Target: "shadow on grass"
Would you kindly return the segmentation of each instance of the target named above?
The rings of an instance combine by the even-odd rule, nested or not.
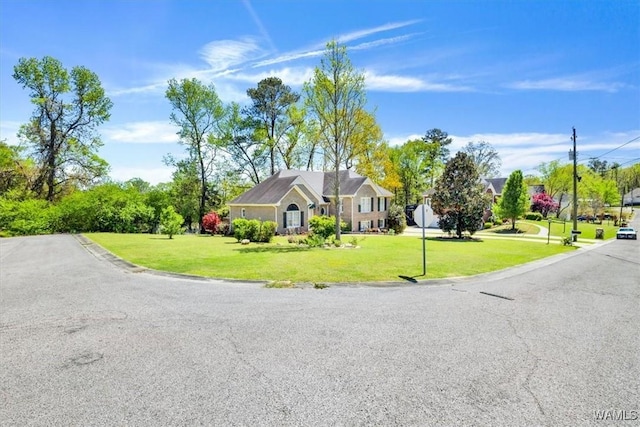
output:
[[[510,229],[503,229],[494,231],[495,234],[504,235],[523,235],[527,233],[526,231],[521,230],[517,228],[514,230]]]

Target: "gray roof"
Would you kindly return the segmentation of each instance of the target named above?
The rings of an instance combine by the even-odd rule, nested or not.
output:
[[[292,188],[297,186],[308,198],[316,203],[328,202],[328,198],[333,192],[334,172],[305,171],[293,170],[281,170],[230,202],[230,204],[277,204]],[[339,172],[340,186],[340,194],[346,196],[355,194],[363,184],[367,183],[372,186],[378,195],[387,197],[394,196],[391,192],[377,185],[367,178],[352,171],[345,170]]]
[[[507,178],[484,178],[485,182],[487,183],[487,188],[490,184],[491,185],[498,195],[502,194],[503,189],[505,184],[506,184]]]

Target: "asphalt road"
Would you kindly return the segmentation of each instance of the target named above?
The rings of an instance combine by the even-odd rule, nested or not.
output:
[[[50,425],[72,426],[173,425],[472,425],[521,426],[640,425],[640,246],[638,241],[615,241],[519,268],[452,283],[390,287],[337,286],[326,289],[266,289],[260,285],[164,277],[118,266],[91,252],[71,235],[0,239],[0,425],[5,426]],[[608,421],[596,421],[596,410],[601,412]]]

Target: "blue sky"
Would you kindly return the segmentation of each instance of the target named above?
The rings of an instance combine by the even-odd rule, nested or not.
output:
[[[453,152],[470,141],[488,141],[501,154],[503,176],[518,168],[531,174],[542,161],[567,160],[572,126],[577,129],[579,161],[585,164],[591,156],[627,166],[640,160],[640,3],[636,1],[450,1],[222,0],[180,1],[0,0],[0,138],[16,143],[17,127],[28,120],[33,109],[27,94],[12,78],[13,68],[20,57],[54,56],[68,68],[80,64],[97,73],[114,105],[111,120],[99,129],[105,144],[99,153],[111,164],[111,176],[118,181],[138,177],[154,183],[171,180],[171,170],[162,164],[164,154],[184,152],[169,121],[170,107],[164,96],[167,80],[194,77],[214,85],[223,101],[247,102],[246,90],[265,77],[275,75],[298,91],[318,64],[326,42],[334,38],[346,44],[353,65],[365,73],[369,102],[388,141],[394,145],[423,135],[430,128],[440,128],[454,137]]]

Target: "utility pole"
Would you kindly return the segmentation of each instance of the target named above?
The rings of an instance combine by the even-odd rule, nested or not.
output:
[[[577,203],[578,199],[577,194],[577,162],[576,141],[577,139],[575,127],[573,127],[572,142],[573,140],[573,149],[570,153],[570,157],[573,161],[573,196],[572,217],[573,221],[572,238],[573,242],[577,241],[578,230],[577,227]]]

